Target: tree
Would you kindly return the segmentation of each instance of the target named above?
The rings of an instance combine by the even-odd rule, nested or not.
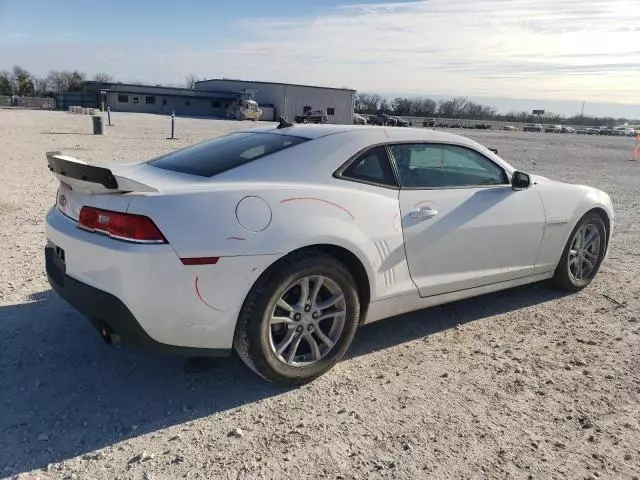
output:
[[[35,92],[35,88],[33,79],[31,75],[28,71],[23,68],[19,66],[14,66],[13,71],[12,79],[13,87],[14,92],[18,95],[23,96],[33,96]]]
[[[198,80],[197,76],[193,73],[189,73],[186,78],[185,83],[187,89],[194,89],[195,85]]]
[[[12,95],[13,91],[13,87],[11,75],[8,71],[0,71],[0,95],[8,96]]]
[[[38,97],[45,97],[49,91],[50,91],[48,82],[46,78],[36,78],[34,81],[35,91],[35,95]]]
[[[54,92],[58,93],[62,93],[67,91],[67,79],[64,72],[62,72],[53,70],[48,73],[47,80],[50,89]]]
[[[84,86],[85,74],[80,72],[76,70],[72,72],[64,72],[66,76],[67,80],[67,91],[82,91]]]
[[[93,80],[99,82],[105,83],[109,83],[113,82],[113,78],[112,76],[108,74],[103,72],[98,72],[100,73],[96,73]]]
[[[438,113],[441,117],[448,118],[460,118],[463,116],[468,100],[464,97],[456,97],[451,100],[440,101],[438,108]]]

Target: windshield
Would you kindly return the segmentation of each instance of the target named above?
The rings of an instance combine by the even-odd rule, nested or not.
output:
[[[178,150],[151,160],[147,163],[157,168],[188,174],[209,177],[272,154],[309,140],[304,138],[268,133],[248,133],[233,133]]]

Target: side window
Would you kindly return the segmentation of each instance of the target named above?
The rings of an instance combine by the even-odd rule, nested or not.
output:
[[[397,165],[403,187],[413,188],[446,188],[482,186],[507,184],[508,180],[504,170],[492,161],[476,151],[461,146],[437,144],[403,144],[390,147]]]
[[[342,172],[341,177],[360,181],[396,187],[397,185],[389,160],[385,146],[379,146],[369,149],[361,154]]]

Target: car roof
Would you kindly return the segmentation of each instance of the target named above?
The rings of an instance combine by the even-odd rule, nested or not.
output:
[[[385,137],[390,141],[425,141],[436,142],[440,141],[447,142],[454,142],[463,144],[471,140],[462,136],[446,132],[422,128],[398,127],[367,126],[363,125],[307,124],[296,124],[292,126],[278,129],[277,126],[260,127],[255,129],[247,130],[243,132],[264,132],[275,133],[285,135],[297,136],[309,139],[315,139],[335,134],[348,133],[355,135],[359,133],[365,134],[374,130],[381,131],[385,131]]]

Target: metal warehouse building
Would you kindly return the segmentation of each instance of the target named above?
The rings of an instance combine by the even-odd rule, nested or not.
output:
[[[353,115],[355,95],[356,91],[351,89],[334,88],[258,81],[247,81],[222,78],[224,79],[213,79],[196,82],[196,90],[204,92],[214,92],[241,93],[250,96],[262,106],[273,106],[274,112],[274,118],[265,118],[264,113],[262,120],[273,120],[283,115],[292,122],[294,117],[308,110],[322,110],[326,112],[330,123],[339,124],[353,124]]]

